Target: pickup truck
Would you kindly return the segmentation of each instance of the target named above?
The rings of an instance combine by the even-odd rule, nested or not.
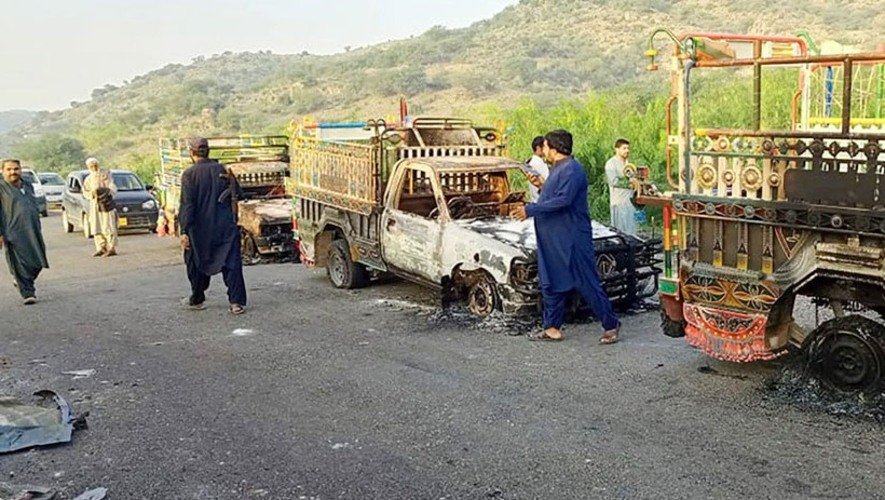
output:
[[[240,228],[243,259],[245,264],[257,263],[263,258],[277,258],[291,256],[294,252],[291,199],[286,192],[286,183],[289,173],[288,136],[260,136],[243,135],[239,136],[208,138],[211,158],[227,166],[236,178],[245,196],[238,202],[238,224]],[[161,170],[158,175],[159,192],[164,215],[171,232],[175,233],[180,200],[180,181],[183,170],[192,164],[187,147],[187,139],[160,139]]]
[[[474,126],[472,121],[452,118],[417,118],[407,125],[389,126],[382,120],[351,124],[308,124],[297,129],[291,145],[292,179],[296,225],[303,264],[325,268],[334,287],[351,289],[369,284],[371,276],[389,273],[441,290],[444,301],[464,300],[472,313],[483,317],[499,310],[509,314],[539,309],[535,235],[532,221],[519,222],[508,216],[514,204],[524,204],[525,192],[513,189],[512,179],[521,175],[522,164],[504,156],[505,148],[499,131]],[[657,245],[627,236],[596,222],[593,229],[600,275],[614,303],[631,306],[637,299],[655,293],[658,270],[654,268]]]

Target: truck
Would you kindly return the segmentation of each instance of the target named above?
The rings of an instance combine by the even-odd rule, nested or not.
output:
[[[636,189],[639,201],[664,207],[664,273],[660,280],[663,332],[671,337],[681,337],[713,358],[740,363],[771,360],[797,351],[805,355],[810,369],[826,387],[841,393],[874,393],[882,388],[885,366],[885,202],[885,52],[842,54],[815,54],[806,36],[762,36],[707,33],[676,33],[659,28],[649,42],[650,69],[656,69],[654,38],[660,34],[672,40],[671,96],[666,105],[667,191],[658,195],[647,182]],[[711,72],[727,73],[729,83],[744,78],[752,111],[746,124],[738,126],[696,122],[692,82]],[[832,311],[832,319],[807,326],[794,317],[794,305],[801,300]],[[766,94],[763,73],[795,85],[791,92]],[[705,80],[707,85],[722,84],[722,80]],[[769,106],[783,110],[779,119]]]
[[[525,192],[514,187],[524,165],[505,156],[506,146],[501,132],[492,128],[475,126],[471,120],[445,117],[422,117],[398,123],[375,120],[353,123],[311,123],[298,127],[291,143],[292,189],[301,259],[308,266],[326,268],[331,283],[338,288],[364,287],[373,277],[390,273],[440,291],[444,303],[463,301],[471,313],[483,317],[499,311],[512,315],[539,309],[538,275],[533,221],[516,221],[509,216],[513,207],[524,202]],[[655,265],[658,246],[618,232],[597,222],[592,228],[599,273],[612,300],[626,307],[655,292],[657,275]]]
[[[240,135],[208,138],[210,157],[227,166],[236,178],[245,196],[238,203],[238,224],[241,234],[241,248],[245,264],[257,263],[263,259],[283,259],[294,255],[294,244],[291,199],[286,190],[286,184],[289,174],[289,140],[287,136]],[[177,233],[182,171],[192,164],[187,145],[188,138],[173,139],[165,138],[159,141],[161,165],[156,181],[160,204],[170,233]]]

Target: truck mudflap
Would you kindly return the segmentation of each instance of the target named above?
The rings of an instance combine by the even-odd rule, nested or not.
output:
[[[686,321],[685,335],[689,344],[702,350],[708,355],[717,359],[734,362],[746,362],[770,360],[777,358],[787,353],[787,349],[773,349],[767,344],[766,333],[768,322],[767,314],[743,313],[686,303],[683,306],[683,314]]]

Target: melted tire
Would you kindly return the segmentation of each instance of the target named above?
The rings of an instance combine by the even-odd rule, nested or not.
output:
[[[468,289],[467,296],[467,306],[469,311],[473,314],[480,317],[486,317],[490,315],[501,308],[501,301],[498,295],[496,284],[491,277],[483,273],[483,275]]]
[[[870,394],[878,392],[885,384],[885,328],[882,324],[862,316],[853,315],[827,321],[813,331],[808,348],[808,355],[811,371],[825,387],[837,392],[851,394],[859,393]]]
[[[668,337],[675,338],[680,338],[685,336],[685,328],[686,324],[684,320],[680,321],[674,321],[667,315],[665,310],[661,308],[661,326],[663,334]]]

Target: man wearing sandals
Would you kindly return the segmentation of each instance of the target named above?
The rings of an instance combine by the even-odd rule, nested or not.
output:
[[[597,272],[588,202],[588,181],[582,165],[571,156],[573,140],[571,134],[564,130],[555,130],[545,135],[544,149],[545,160],[551,164],[550,175],[543,184],[538,201],[517,209],[512,216],[520,220],[533,217],[537,239],[540,286],[543,300],[543,330],[528,336],[530,340],[560,341],[563,337],[561,330],[568,296],[576,290],[601,321],[604,331],[599,343],[608,344],[617,342],[620,323],[604,290]]]
[[[245,312],[246,300],[246,290],[243,276],[239,229],[236,221],[235,208],[239,186],[223,165],[209,158],[209,148],[207,138],[192,138],[188,145],[194,165],[186,169],[181,176],[180,227],[181,235],[180,239],[188,276],[192,290],[191,295],[181,301],[185,307],[198,310],[205,308],[205,292],[209,286],[211,276],[221,273],[228,292],[229,310],[233,315]]]

